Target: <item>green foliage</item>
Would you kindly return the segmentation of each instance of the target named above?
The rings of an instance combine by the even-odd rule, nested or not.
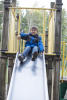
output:
[[[61,40],[67,42],[67,13],[64,8],[62,11],[62,36]]]
[[[43,33],[43,11],[37,11],[27,10],[22,12],[21,23],[21,30],[24,30],[24,32],[29,32],[31,27],[34,26],[38,27],[38,29],[39,33]],[[48,17],[48,13],[46,11],[46,16]],[[46,28],[48,24],[48,23],[46,20]],[[48,18],[46,19],[48,20]]]
[[[67,43],[67,13],[64,8],[62,11],[62,20],[61,33],[62,31],[61,37],[61,41],[65,41]],[[62,43],[61,50],[61,59],[63,58],[63,47],[64,49],[65,48],[64,53],[64,60],[66,58],[67,54],[67,45],[66,43],[65,46],[64,48],[64,43],[63,45]],[[62,61],[61,61],[61,65],[62,65]]]

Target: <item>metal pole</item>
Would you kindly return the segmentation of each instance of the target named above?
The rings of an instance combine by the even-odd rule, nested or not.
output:
[[[33,8],[21,7],[9,7],[9,9],[27,9],[38,10],[48,10],[52,11],[50,10],[56,11],[56,9],[52,8],[54,9],[44,8]]]

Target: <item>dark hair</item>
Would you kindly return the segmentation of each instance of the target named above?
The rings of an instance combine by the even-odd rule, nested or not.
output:
[[[34,27],[31,28],[31,31],[33,29],[37,31],[38,33],[38,28],[34,26]]]

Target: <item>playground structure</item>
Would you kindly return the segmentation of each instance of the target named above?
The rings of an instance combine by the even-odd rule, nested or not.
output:
[[[17,53],[14,65],[12,76],[9,89],[8,93],[7,100],[16,100],[14,99],[19,100],[17,99],[23,100],[21,99],[26,100],[32,100],[30,99],[35,100],[33,99],[38,100],[36,99],[42,100],[40,99],[45,100],[43,99],[48,100],[49,100],[48,91],[47,83],[46,70],[45,63],[44,54],[39,56],[38,57],[35,62],[31,61],[30,57],[28,57],[28,59],[22,64],[20,64],[20,63],[17,57],[18,57],[18,53]],[[18,93],[18,88],[20,92],[21,91],[22,92]]]
[[[22,42],[21,40],[19,45],[19,41],[16,40],[15,31],[15,21],[17,21],[17,29],[16,30],[19,35],[20,31],[20,25],[21,19],[20,21],[21,17],[20,15],[22,11],[20,11],[24,9],[25,12],[26,13],[25,9],[26,10],[28,11],[29,9],[30,11],[31,12],[33,13],[33,11],[41,11],[43,14],[44,15],[43,20],[44,24],[43,22],[43,33],[39,34],[42,36],[43,43],[45,48],[45,41],[44,43],[45,39],[45,33],[44,35],[45,31],[45,23],[46,25],[45,21],[46,15],[46,11],[44,10],[50,10],[51,12],[49,18],[49,22],[51,25],[50,27],[49,25],[49,30],[51,26],[51,29],[53,35],[54,33],[54,31],[52,31],[53,27],[52,26],[54,26],[54,19],[55,9],[48,9],[36,8],[32,8],[32,11],[31,10],[31,8],[15,8],[11,7],[10,10],[10,14],[8,15],[10,15],[9,19],[10,19],[9,26],[9,37],[10,37],[8,41],[9,41],[8,44],[9,42],[8,47],[8,51],[6,53],[10,54],[11,53],[17,53],[15,52],[19,51],[19,46],[20,48],[20,52],[23,51],[24,47],[24,41]],[[14,86],[10,85],[9,91],[8,94],[8,99],[7,100],[13,99],[11,97],[12,94],[14,98],[15,97],[14,99],[17,99],[14,94],[15,93],[10,92],[13,90],[13,87],[11,91],[10,87],[11,88],[12,87]],[[51,51],[49,50],[50,53],[54,52],[52,50],[54,49],[52,46],[52,49]],[[48,98],[45,93],[46,99],[46,100],[50,100],[46,98]],[[14,77],[14,81],[15,79],[16,74],[12,77]],[[30,87],[32,83],[31,82],[31,78],[29,81],[31,83],[30,85]],[[19,16],[17,17],[18,19],[16,19],[16,15],[17,15]],[[12,85],[14,83],[16,86],[16,83],[13,82]],[[29,91],[30,89],[29,85],[28,83]],[[31,94],[33,99],[34,99],[32,94],[31,92]],[[16,13],[16,12],[20,12],[17,14]],[[54,41],[54,37],[53,40],[50,42]],[[33,92],[34,95],[36,93],[34,92]],[[36,97],[36,100],[38,97],[40,96]],[[44,88],[47,86],[42,87]],[[51,45],[53,46],[55,44]],[[44,78],[45,80],[46,78],[47,77]],[[36,82],[35,82],[36,84],[38,83]],[[16,90],[15,88],[14,92]],[[32,91],[34,91],[33,88]],[[28,96],[29,100],[31,97],[29,98]],[[41,97],[42,99],[44,98],[42,97]],[[11,23],[12,21],[12,24],[10,24]],[[23,42],[23,47],[22,45]],[[47,80],[44,81],[46,82]],[[37,90],[39,91],[38,88]],[[46,89],[45,92],[47,91]],[[21,95],[20,98],[21,100]],[[12,38],[12,42],[11,40]],[[28,91],[27,89],[26,91]],[[17,10],[19,11],[16,11]],[[49,31],[50,33],[50,30]],[[20,68],[20,65],[19,66]],[[28,73],[29,75],[29,72]],[[37,78],[37,75],[36,76]],[[13,81],[13,78],[12,79]],[[22,97],[23,99],[23,96]]]
[[[9,32],[8,37],[9,35],[8,40],[8,51],[5,53],[17,53],[19,49],[19,41],[17,39],[15,33],[16,35],[16,31],[19,35],[20,34],[21,26],[22,25],[21,22],[21,16],[23,16],[23,12],[28,13],[26,12],[27,10],[29,14],[30,13],[32,12],[32,14],[35,12],[41,12],[42,16],[43,16],[42,20],[42,24],[43,28],[42,26],[43,30],[42,28],[42,34],[40,31],[40,34],[42,38],[44,47],[45,47],[45,42],[44,41],[46,40],[46,36],[45,32],[46,28],[46,24],[47,23],[46,21],[46,16],[47,18],[46,14],[46,10],[49,11],[50,14],[49,14],[48,18],[49,24],[48,23],[47,29],[48,27],[48,52],[49,54],[53,54],[54,50],[54,44],[55,36],[54,35],[55,31],[54,27],[55,29],[55,22],[54,21],[55,17],[54,17],[56,9],[48,9],[42,8],[44,9],[40,8],[20,8],[14,7],[16,8],[11,7],[10,9],[9,7]],[[20,41],[20,48],[21,50],[19,51],[23,51],[24,49],[24,40],[22,45],[22,41]],[[28,27],[29,25],[29,30],[27,30],[28,33],[31,27],[33,22],[32,23],[29,23]],[[53,37],[51,41],[50,38],[52,37]],[[35,25],[38,23],[34,23]],[[23,24],[25,24],[24,22]],[[26,24],[28,24],[27,22]],[[31,14],[30,15],[31,17]]]
[[[48,83],[49,99],[52,100],[59,100],[59,84],[60,80],[59,76],[60,70],[60,46],[61,30],[61,16],[62,4],[62,0],[56,0],[56,9],[52,8],[51,9],[39,8],[27,8],[19,7],[19,8],[14,5],[13,5],[14,7],[10,7],[10,2],[7,2],[8,8],[6,6],[6,2],[4,3],[5,5],[4,23],[3,36],[1,37],[5,36],[5,38],[3,38],[2,45],[2,63],[3,65],[1,69],[2,78],[0,77],[2,80],[3,76],[5,81],[5,72],[3,75],[2,72],[7,68],[3,69],[5,65],[6,61],[5,57],[6,59],[7,57],[8,65],[9,66],[13,66],[13,60],[18,50],[19,52],[19,41],[17,41],[15,34],[15,22],[17,23],[17,27],[16,30],[18,33],[19,35],[20,31],[20,24],[21,20],[20,22],[21,16],[20,17],[21,12],[21,8],[22,10],[26,9],[30,10],[32,9],[32,11],[35,10],[39,11],[42,10],[43,12],[43,23],[44,21],[43,26],[43,33],[41,33],[42,38],[44,46],[45,46],[45,51],[46,49],[47,47],[48,49],[47,53],[46,51],[45,53],[45,57],[47,68],[47,73]],[[46,23],[46,15],[45,13],[47,9],[50,13],[49,16],[48,33],[48,40],[46,38],[46,31],[45,33],[46,29],[45,25]],[[2,97],[4,94],[4,90],[3,88],[5,86],[4,81],[2,82],[0,82],[1,85],[3,82],[3,87],[2,87],[0,93]],[[19,17],[16,20],[16,15],[15,11],[18,9],[19,14],[18,12]],[[24,47],[23,49],[21,45],[20,46],[20,51],[23,51]],[[47,40],[48,45],[48,48],[47,46],[47,45],[45,41]],[[11,15],[12,16],[7,16],[7,18],[5,16],[7,15]],[[8,19],[7,24],[6,21],[7,19]],[[23,43],[23,48],[24,46],[24,41]],[[9,67],[7,67],[11,69],[13,68]],[[51,7],[54,7],[54,3],[53,6]],[[10,38],[6,37],[9,36]],[[9,26],[8,28],[6,27]],[[60,25],[59,23],[60,21]],[[5,42],[5,46],[4,44]],[[4,100],[4,98],[2,99]]]

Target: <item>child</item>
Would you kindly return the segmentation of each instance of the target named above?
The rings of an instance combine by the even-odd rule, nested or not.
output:
[[[36,57],[37,59],[38,53],[40,53],[44,51],[44,49],[41,38],[38,34],[38,29],[36,27],[32,27],[29,34],[28,32],[27,34],[22,32],[21,31],[20,35],[16,36],[19,38],[17,39],[22,39],[26,40],[25,47],[25,48],[22,55],[20,53],[18,57],[21,62],[23,62],[23,60],[29,53],[30,52],[32,51],[32,60],[34,61]]]

